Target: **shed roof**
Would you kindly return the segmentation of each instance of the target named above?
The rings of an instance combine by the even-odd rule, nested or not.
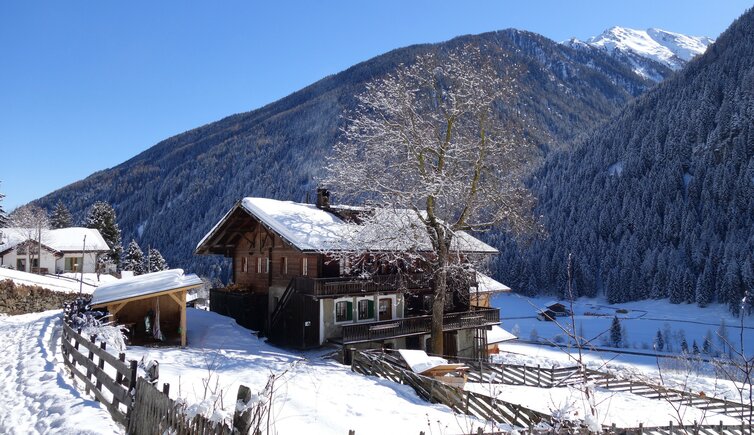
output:
[[[95,290],[92,297],[92,305],[100,305],[111,302],[122,301],[152,294],[162,293],[167,291],[188,288],[193,288],[202,285],[202,281],[197,275],[193,274],[185,275],[183,269],[171,269],[167,270],[140,275],[130,278],[122,279],[115,282],[104,284]]]
[[[347,251],[359,249],[378,251],[400,248],[396,243],[405,242],[405,249],[430,250],[431,246],[429,238],[419,219],[413,211],[405,209],[393,210],[350,207],[333,207],[327,211],[314,205],[263,198],[247,197],[238,202],[202,239],[196,247],[197,253],[205,253],[210,251],[208,244],[215,234],[219,232],[234,211],[242,210],[276,233],[287,242],[301,251]],[[345,221],[338,216],[337,210],[361,211],[372,213],[377,226],[387,231],[404,231],[408,228],[413,229],[424,236],[408,238],[392,238],[387,242],[360,232],[363,227]],[[484,253],[493,254],[499,251],[463,231],[458,231],[454,240],[454,248],[464,252]],[[412,244],[419,239],[418,247]]]
[[[507,292],[511,291],[511,288],[484,274],[477,272],[477,279],[478,291],[481,293],[486,293]]]

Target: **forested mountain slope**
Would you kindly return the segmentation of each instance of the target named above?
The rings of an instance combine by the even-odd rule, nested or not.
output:
[[[411,62],[417,55],[431,50],[446,51],[465,44],[478,44],[502,72],[515,68],[520,93],[516,103],[502,110],[529,126],[528,133],[544,152],[560,147],[615,112],[627,102],[654,84],[598,50],[575,50],[535,34],[514,30],[460,37],[444,43],[412,46],[392,51],[325,78],[297,92],[257,110],[232,116],[167,139],[118,166],[96,173],[36,201],[38,205],[51,209],[61,199],[79,220],[96,200],[108,201],[116,209],[125,244],[134,236],[141,246],[157,246],[172,266],[184,267],[202,273],[221,276],[220,259],[198,258],[192,255],[195,244],[237,199],[249,195],[304,201],[315,186],[313,180],[339,133],[343,112],[354,106],[354,97],[368,80],[389,72],[399,64]]]
[[[715,301],[727,303],[737,311],[745,292],[754,290],[754,59],[754,10],[742,16],[701,56],[690,62],[687,67],[628,105],[620,114],[568,151],[551,153],[532,183],[550,236],[516,250],[513,241],[497,241],[506,248],[499,272],[511,287],[531,292],[562,292],[566,287],[567,255],[572,252],[575,288],[580,295],[606,294],[610,302],[669,297],[672,302],[695,302],[702,305]]]

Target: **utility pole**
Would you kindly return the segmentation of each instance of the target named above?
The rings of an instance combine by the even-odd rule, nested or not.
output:
[[[80,283],[79,296],[81,296],[82,292],[83,283],[84,277],[84,260],[86,252],[86,235],[84,235],[82,252],[81,267],[81,278]]]

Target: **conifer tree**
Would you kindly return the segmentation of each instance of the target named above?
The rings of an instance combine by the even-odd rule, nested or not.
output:
[[[102,201],[98,201],[92,205],[87,215],[85,224],[87,228],[93,228],[98,230],[112,251],[108,255],[108,259],[116,265],[120,263],[121,255],[123,250],[121,242],[121,231],[117,223],[114,209],[107,203]]]
[[[121,267],[123,271],[132,271],[136,276],[145,273],[144,260],[144,256],[143,252],[136,241],[132,239],[127,248],[124,257]]]
[[[167,262],[164,259],[160,252],[155,248],[150,248],[148,253],[147,264],[147,273],[155,272],[169,269]]]
[[[50,225],[52,229],[56,229],[67,228],[73,226],[73,218],[70,212],[63,202],[59,200],[50,218]]]
[[[697,343],[695,339],[693,340],[692,349],[692,353],[696,355],[700,354],[700,350]]]
[[[711,354],[712,350],[712,344],[711,333],[709,330],[706,335],[702,346],[702,352],[707,355]]]
[[[623,342],[622,337],[621,325],[619,320],[616,315],[613,320],[611,325],[610,332],[610,342],[613,347],[621,347]]]
[[[658,329],[655,339],[655,349],[658,351],[662,351],[664,348],[664,341],[663,336],[660,330]]]
[[[681,341],[681,352],[685,354],[688,353],[689,350],[687,341],[685,337],[683,337]]]
[[[2,206],[2,202],[5,197],[5,195],[4,194],[0,192],[0,228],[4,228],[8,226],[9,224],[9,220],[7,215]]]

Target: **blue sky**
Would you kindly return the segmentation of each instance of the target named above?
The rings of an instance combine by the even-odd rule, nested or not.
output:
[[[104,2],[103,1],[0,1],[0,192],[7,194],[3,206],[7,211],[95,172],[118,164],[170,136],[235,113],[251,110],[283,97],[323,77],[384,52],[410,44],[442,41],[457,36],[513,27],[533,31],[559,41],[573,36],[584,39],[614,25],[637,28],[657,27],[682,33],[715,37],[752,4],[736,0],[714,1],[675,0],[631,1],[501,1],[352,1],[150,1]]]

